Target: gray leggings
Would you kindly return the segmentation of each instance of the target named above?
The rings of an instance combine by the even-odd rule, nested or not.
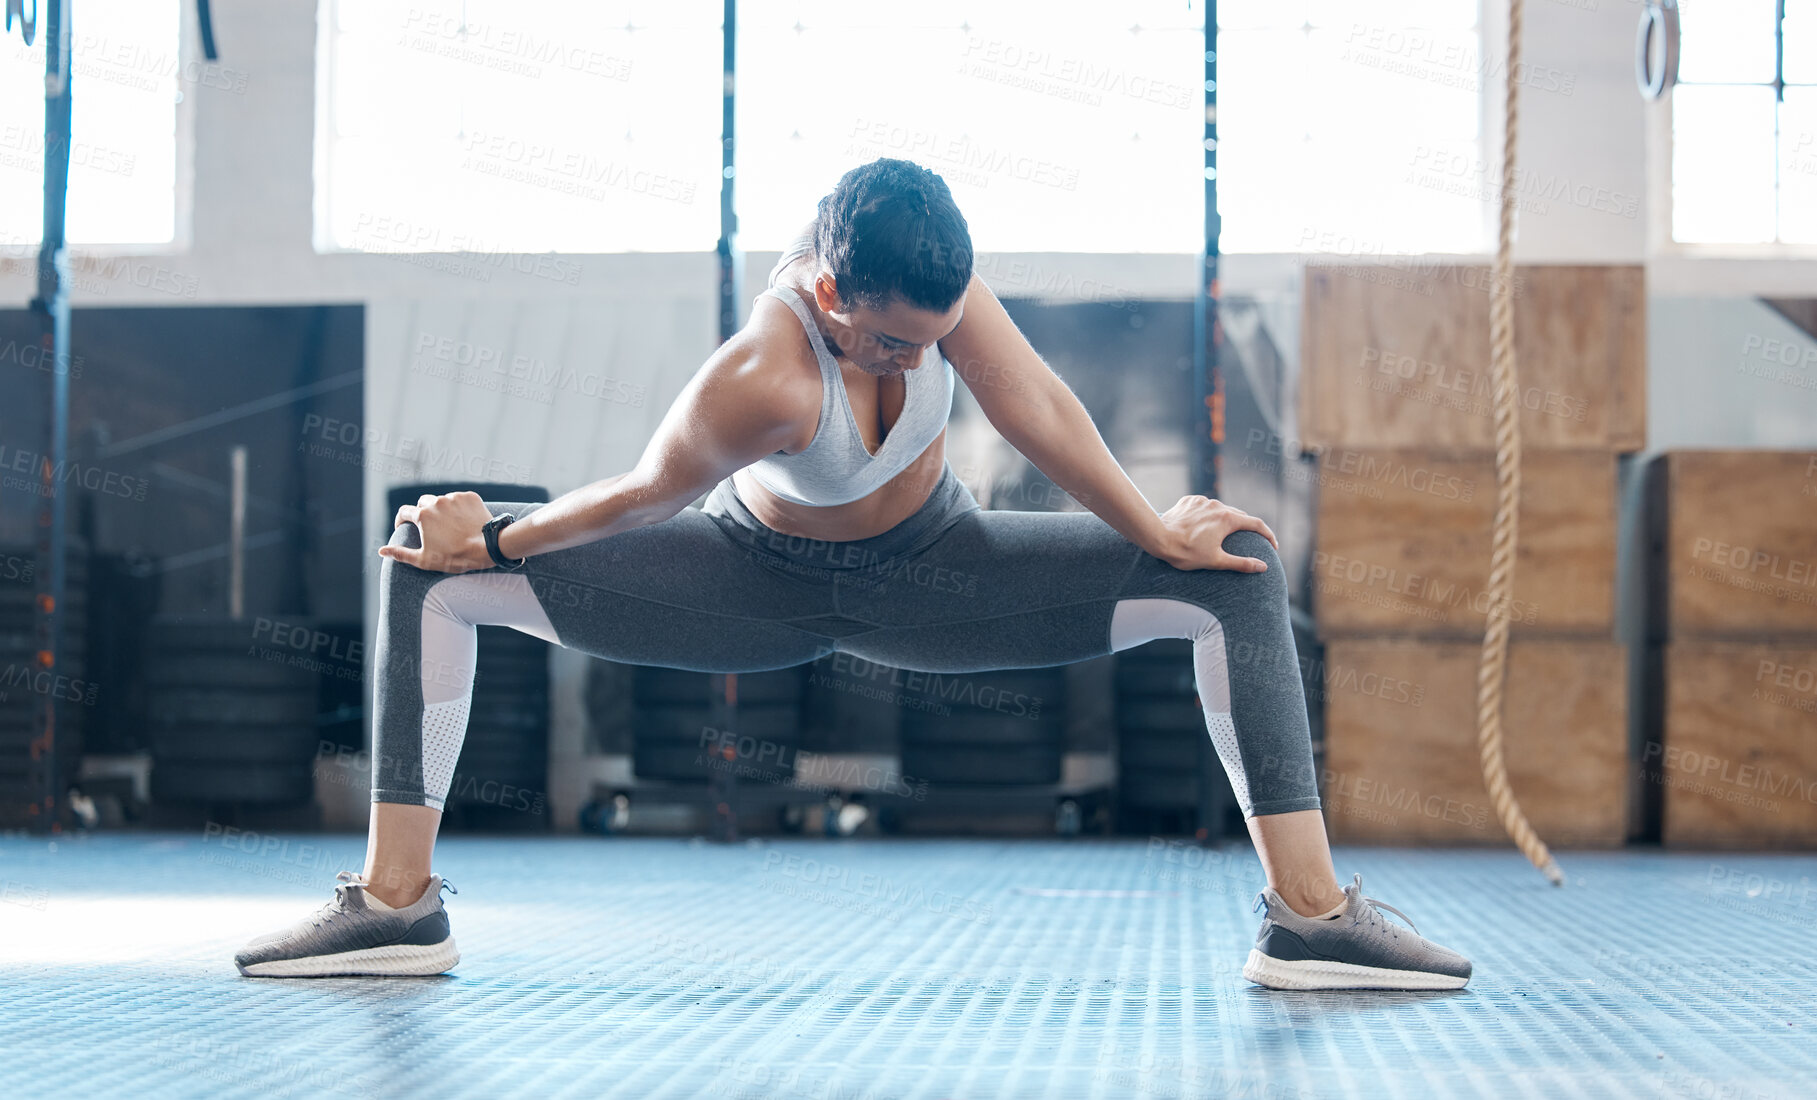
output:
[[[1244,530],[1224,540],[1229,552],[1266,561],[1265,573],[1178,569],[1135,546],[1093,514],[984,511],[949,467],[923,507],[889,531],[868,539],[832,542],[779,534],[752,516],[726,478],[698,508],[591,543],[531,557],[522,569],[443,574],[384,559],[376,645],[373,801],[443,807],[466,726],[478,624],[505,624],[590,655],[621,662],[714,672],[752,672],[788,667],[838,652],[909,671],[951,673],[1063,665],[1160,638],[1192,638],[1197,689],[1211,736],[1246,817],[1319,808],[1307,717],[1280,559],[1264,537]],[[544,504],[487,501],[488,510],[526,515]],[[392,545],[420,547],[416,524],[396,526]]]

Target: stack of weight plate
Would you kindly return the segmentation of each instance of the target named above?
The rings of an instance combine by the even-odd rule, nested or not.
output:
[[[144,658],[146,646],[145,630],[158,605],[162,576],[154,560],[137,550],[120,553],[97,553],[91,557],[87,587],[89,593],[85,660],[89,679],[99,686],[96,702],[84,717],[84,750],[89,755],[127,755],[147,750],[148,723]]]
[[[1066,672],[1063,665],[973,673],[902,673],[898,679],[902,709],[900,735],[902,772],[910,783],[963,786],[1050,785],[1060,781],[1065,727]]]
[[[52,792],[30,789],[31,743],[36,734],[36,705],[47,696],[56,701],[57,756],[59,771],[56,793],[61,796],[79,763],[88,716],[107,686],[92,682],[86,675],[86,640],[89,558],[86,541],[72,535],[67,542],[60,664],[55,670],[41,669],[37,661],[35,603],[38,581],[34,547],[14,544],[0,547],[0,823],[11,828],[30,823],[26,806]]]
[[[801,738],[803,666],[736,675],[736,708],[729,708],[713,698],[711,673],[638,665],[632,677],[633,771],[639,780],[700,781],[709,778],[715,769],[733,768],[736,781],[783,782],[792,777]],[[737,759],[729,760],[722,754],[729,745]]]
[[[1224,811],[1232,801],[1229,784],[1211,743],[1203,710],[1196,694],[1191,641],[1184,639],[1161,639],[1118,652],[1115,658],[1119,831],[1139,833],[1189,834],[1202,830],[1210,837],[1222,836]]]
[[[803,750],[819,754],[896,756],[899,746],[899,727],[902,709],[896,697],[904,672],[868,662],[845,653],[833,653],[808,663],[803,705]]]
[[[447,800],[448,821],[456,827],[536,831],[552,828],[547,796],[550,715],[549,642],[506,626],[480,625],[478,629],[478,656],[467,730]]]
[[[588,672],[584,691],[589,733],[587,752],[607,755],[629,755],[632,751],[632,687],[636,666],[599,658],[588,661]]]
[[[312,770],[318,742],[319,664],[293,648],[269,643],[270,632],[254,617],[220,618],[163,613],[149,623],[145,656],[152,764],[151,795],[153,802],[280,805],[310,801],[313,795]],[[284,630],[309,632],[315,624],[301,617],[285,617]]]
[[[324,645],[333,655],[321,677],[317,729],[319,751],[359,753],[366,749],[367,710],[373,694],[360,659],[365,647],[365,631],[363,621],[356,619],[339,620],[321,619],[315,628],[332,641]]]

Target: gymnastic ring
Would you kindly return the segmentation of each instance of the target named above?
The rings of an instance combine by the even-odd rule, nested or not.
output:
[[[27,20],[24,11],[24,0],[7,0],[6,21],[5,29],[9,34],[16,14],[21,25],[24,44],[29,47],[35,42],[35,28],[38,21],[39,9],[38,0],[32,0],[32,16]]]
[[[1648,99],[1659,99],[1678,82],[1680,43],[1680,26],[1677,0],[1649,0],[1642,11],[1637,33],[1636,77],[1641,93]],[[1651,49],[1653,30],[1658,26],[1663,44],[1661,65],[1656,72],[1651,68]]]

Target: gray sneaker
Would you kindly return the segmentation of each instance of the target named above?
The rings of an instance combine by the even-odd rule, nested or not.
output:
[[[350,870],[338,873],[334,896],[317,913],[284,930],[252,940],[233,960],[242,975],[260,977],[314,977],[367,975],[435,975],[451,969],[460,959],[440,895],[443,886],[458,894],[452,884],[433,874],[423,895],[409,906],[385,911],[369,905],[364,889],[369,885]]]
[[[1412,930],[1412,921],[1393,907],[1363,895],[1359,874],[1344,889],[1348,904],[1338,917],[1324,920],[1302,917],[1285,904],[1271,888],[1257,894],[1257,907],[1268,907],[1255,944],[1242,971],[1244,978],[1268,988],[1292,990],[1353,989],[1438,990],[1460,988],[1471,978],[1472,964],[1463,956],[1425,940],[1415,930],[1404,932],[1381,913],[1382,909],[1401,917]]]

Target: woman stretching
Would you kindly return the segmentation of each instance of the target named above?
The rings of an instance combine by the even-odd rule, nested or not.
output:
[[[293,927],[250,943],[235,959],[242,974],[259,977],[442,973],[459,960],[430,856],[466,729],[479,624],[503,625],[612,661],[704,671],[752,672],[798,665],[839,651],[900,669],[945,673],[1065,665],[1163,638],[1191,638],[1198,697],[1267,877],[1262,925],[1243,975],[1272,988],[1459,988],[1470,978],[1470,961],[1384,918],[1387,907],[1336,881],[1320,812],[1306,712],[1276,539],[1263,521],[1210,498],[1189,495],[1158,515],[1118,465],[1076,397],[1030,346],[974,269],[969,229],[941,178],[909,161],[884,158],[847,172],[776,266],[745,327],[712,355],[675,400],[634,469],[544,502],[485,501],[471,491],[426,497],[399,510],[383,561],[375,659],[373,812],[364,874],[345,872],[329,903]],[[957,376],[1002,437],[1090,512],[984,511],[946,463],[943,444]]]

